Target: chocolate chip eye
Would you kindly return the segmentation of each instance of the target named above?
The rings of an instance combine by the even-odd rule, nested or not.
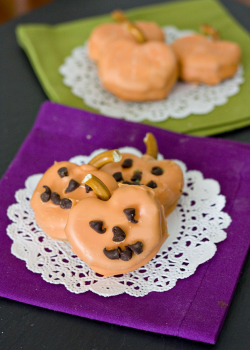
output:
[[[143,249],[143,245],[142,242],[139,241],[134,244],[126,246],[129,247],[132,251],[133,252],[138,255],[141,253],[142,253]]]
[[[68,186],[65,191],[67,193],[71,192],[77,189],[80,185],[81,184],[76,181],[77,180],[71,179],[68,185]]]
[[[115,172],[117,173],[113,173],[113,175],[114,179],[118,182],[123,180],[122,173],[120,172]]]
[[[141,171],[136,171],[131,178],[132,183],[133,182],[137,182],[141,181],[142,173]]]
[[[90,221],[89,223],[90,227],[98,233],[102,234],[106,232],[106,228],[103,228],[102,230],[103,225],[103,221],[97,220],[93,220],[95,221]]]
[[[106,257],[112,260],[119,259],[120,257],[120,249],[118,248],[116,248],[112,250],[107,250],[105,247],[103,251]]]
[[[60,205],[61,203],[60,195],[56,192],[52,192],[51,195],[51,201],[56,205]]]
[[[158,176],[163,174],[163,169],[157,166],[156,166],[152,168],[151,173],[154,175]]]
[[[116,226],[115,226],[112,228],[113,236],[112,240],[115,242],[120,242],[124,241],[125,237],[126,237],[125,233],[120,227]]]
[[[120,259],[124,261],[129,261],[132,257],[132,250],[128,247],[127,247],[122,251],[120,251]]]
[[[121,168],[128,168],[132,167],[133,161],[132,159],[128,158],[124,160],[121,166],[123,167]]]
[[[90,193],[88,192],[93,191],[91,187],[86,184],[85,185],[85,189],[86,193]]]
[[[152,180],[145,186],[147,186],[153,189],[157,187],[157,184],[153,181]]]
[[[45,185],[45,186],[42,187],[46,189],[45,190],[40,196],[41,200],[44,202],[48,202],[50,200],[51,196],[51,191],[49,187]]]
[[[60,203],[60,207],[63,209],[70,209],[72,206],[72,202],[71,200],[67,198],[63,198]]]
[[[135,215],[135,209],[133,208],[127,208],[122,211],[125,213],[125,214],[128,220],[129,221],[133,223],[138,223],[138,221],[134,219]]]
[[[57,172],[60,177],[62,178],[66,176],[68,176],[68,169],[66,167],[62,167],[60,168],[59,168]]]

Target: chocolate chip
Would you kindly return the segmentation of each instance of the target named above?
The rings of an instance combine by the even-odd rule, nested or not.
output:
[[[120,242],[124,241],[125,237],[126,237],[125,233],[120,227],[116,226],[115,226],[112,228],[113,236],[112,240],[115,242]]]
[[[152,168],[151,173],[157,176],[164,174],[163,173],[163,169],[157,166],[156,166]]]
[[[40,196],[41,200],[44,202],[48,202],[50,200],[51,196],[51,191],[49,187],[45,185],[45,186],[42,187],[46,189],[45,190]]]
[[[134,253],[138,255],[138,254],[142,253],[143,247],[143,246],[142,242],[139,241],[134,244],[126,246],[129,247]]]
[[[132,183],[133,182],[137,182],[141,181],[141,178],[142,172],[138,171],[136,171],[131,178]]]
[[[102,230],[103,225],[103,221],[97,220],[93,220],[95,221],[90,221],[89,223],[90,227],[98,233],[102,234],[106,232],[106,228],[103,228]]]
[[[157,184],[153,181],[152,180],[145,186],[147,186],[153,189],[157,187]]]
[[[136,182],[125,181],[121,182],[124,184],[133,185],[140,185],[140,183]]]
[[[58,193],[54,192],[52,192],[51,195],[51,200],[54,204],[59,205],[60,205],[61,201],[60,196]]]
[[[67,198],[63,198],[61,201],[60,206],[62,209],[70,209],[72,206],[72,202],[71,200]]]
[[[113,173],[113,175],[114,179],[118,182],[123,180],[122,173],[120,172],[115,172],[117,173]]]
[[[85,185],[85,189],[86,193],[90,193],[88,192],[92,191],[92,188],[86,184]]]
[[[112,260],[119,259],[120,257],[120,249],[118,248],[116,248],[112,250],[107,250],[105,247],[103,251],[106,257]]]
[[[133,208],[127,208],[122,211],[125,213],[125,214],[128,220],[129,221],[133,223],[138,223],[138,221],[134,219],[135,215],[135,209]]]
[[[77,189],[80,185],[81,184],[76,181],[77,180],[71,179],[68,185],[68,186],[65,191],[67,193],[71,192]]]
[[[124,160],[121,166],[123,167],[121,168],[128,168],[132,167],[133,161],[132,159],[128,158]]]
[[[129,261],[132,257],[132,250],[128,247],[127,247],[122,251],[120,251],[120,259],[124,261]]]
[[[66,167],[61,167],[60,170],[59,168],[57,172],[61,178],[66,177],[64,176],[68,176],[68,171]]]

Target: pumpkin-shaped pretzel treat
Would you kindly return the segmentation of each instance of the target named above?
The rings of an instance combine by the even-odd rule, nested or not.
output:
[[[133,186],[122,184],[111,194],[105,185],[96,177],[90,174],[86,176],[84,183],[91,187],[97,193],[97,198],[89,198],[82,200],[70,211],[67,224],[65,230],[68,240],[75,254],[97,273],[107,276],[126,273],[134,270],[144,265],[155,256],[168,235],[164,211],[162,206],[155,196],[154,192],[150,189],[144,186]]]
[[[232,77],[238,69],[241,58],[241,50],[238,44],[228,41],[223,41],[219,39],[219,34],[215,29],[208,25],[204,25],[202,28],[203,33],[210,35],[208,36],[197,34],[184,37],[178,39],[171,45],[176,55],[179,62],[179,68],[180,78],[184,81],[197,84],[202,83],[210,85],[215,85],[228,78]]]
[[[173,51],[166,43],[158,41],[148,41],[139,28],[135,24],[128,22],[126,25],[128,31],[136,40],[121,39],[113,41],[108,45],[108,49],[102,53],[98,63],[98,69],[99,77],[103,87],[119,98],[125,101],[151,101],[164,99],[167,96],[177,80],[178,74],[177,60]]]
[[[110,150],[102,153],[95,157],[88,163],[80,166],[67,161],[55,162],[44,174],[38,184],[31,198],[31,206],[35,214],[36,223],[41,227],[44,232],[54,239],[66,240],[66,236],[64,230],[69,213],[72,207],[77,204],[79,200],[88,197],[94,197],[96,196],[92,189],[86,185],[82,184],[82,181],[88,173],[96,174],[106,185],[112,193],[117,188],[117,184],[113,177],[107,173],[99,170],[100,167],[109,162],[117,161],[121,158],[119,152]]]
[[[112,12],[112,17],[117,22],[112,22],[99,25],[93,30],[88,41],[88,53],[90,58],[96,62],[98,62],[103,52],[107,50],[110,43],[117,40],[124,39],[134,41],[135,39],[129,33],[126,27],[127,23],[132,23],[125,15],[122,11],[117,11]],[[164,34],[161,28],[154,22],[140,21],[134,22],[142,32],[145,37],[148,41],[160,41],[164,42],[165,38]]]
[[[147,133],[144,139],[146,146],[146,153],[141,157],[128,153],[122,153],[122,158],[120,162],[107,164],[102,167],[102,170],[108,172],[115,178],[117,182],[138,185],[144,185],[153,189],[157,197],[164,207],[166,216],[173,211],[182,192],[183,185],[184,183],[182,170],[177,163],[172,160],[157,160],[158,150],[157,141],[152,133]]]

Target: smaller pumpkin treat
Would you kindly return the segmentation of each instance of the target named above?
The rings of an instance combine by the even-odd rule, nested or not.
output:
[[[64,229],[68,218],[68,215],[72,207],[76,205],[81,199],[96,196],[90,187],[82,183],[82,181],[88,173],[96,174],[107,186],[112,193],[117,188],[117,184],[113,177],[107,173],[99,170],[100,167],[109,162],[117,161],[120,159],[120,155],[118,151],[106,151],[96,156],[87,164],[79,166],[68,161],[56,162],[46,171],[36,187],[31,199],[31,206],[35,214],[35,218],[37,223],[42,229],[47,234],[53,239],[66,240],[66,237]]]
[[[141,30],[135,25],[129,22],[126,25],[128,31],[135,40],[122,39],[114,41],[108,45],[108,49],[103,52],[99,60],[98,67],[99,77],[103,87],[119,98],[126,101],[151,101],[164,99],[167,96],[177,80],[178,74],[177,61],[173,50],[165,43],[157,41],[147,41]]]
[[[88,53],[90,58],[96,62],[98,62],[103,52],[107,50],[109,44],[117,40],[124,39],[134,41],[135,39],[130,34],[127,29],[127,24],[131,22],[125,15],[122,11],[113,11],[112,16],[117,22],[106,23],[98,26],[93,30],[90,36],[88,43]],[[145,37],[148,41],[160,41],[164,42],[165,38],[164,34],[161,28],[154,22],[140,21],[134,22],[142,32]]]
[[[96,192],[97,198],[88,198],[80,201],[77,206],[73,207],[69,214],[68,221],[65,230],[68,240],[71,245],[74,252],[78,257],[88,264],[88,266],[96,272],[105,276],[109,276],[126,273],[134,270],[144,265],[155,256],[168,235],[164,211],[162,206],[155,196],[154,192],[150,189],[144,186],[131,186],[124,184],[120,184],[118,188],[111,193],[103,183],[93,175],[90,174],[85,177],[84,183],[91,187]]]
[[[177,163],[171,160],[157,160],[158,150],[157,141],[152,133],[148,133],[144,139],[146,146],[146,153],[141,157],[128,153],[122,153],[122,158],[119,162],[107,164],[102,167],[102,170],[107,172],[115,178],[117,182],[135,185],[144,185],[152,189],[155,193],[158,199],[164,207],[166,215],[169,215],[175,208],[181,194],[184,183],[182,170]]]
[[[215,29],[208,25],[203,25],[202,30],[204,33],[209,35],[209,37],[198,34],[188,36],[178,39],[171,45],[179,61],[179,66],[180,78],[184,81],[197,84],[202,83],[209,85],[215,85],[228,78],[234,76],[239,66],[241,58],[241,50],[238,44],[228,41],[223,41],[219,39],[219,34]]]

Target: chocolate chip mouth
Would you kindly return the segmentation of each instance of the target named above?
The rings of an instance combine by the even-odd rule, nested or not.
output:
[[[138,241],[134,244],[133,244],[125,246],[125,249],[123,250],[119,247],[118,247],[114,249],[108,250],[105,248],[104,247],[103,251],[106,257],[112,260],[116,260],[120,259],[124,261],[128,261],[133,257],[133,253],[134,254],[138,255],[142,253],[143,249],[143,245],[141,241]]]
[[[46,203],[50,200],[51,200],[53,204],[60,206],[60,208],[65,209],[70,209],[72,206],[72,202],[70,199],[66,198],[60,198],[60,195],[56,192],[51,192],[51,190],[48,186],[44,185],[43,188],[45,188],[45,190],[40,196],[42,202]]]

